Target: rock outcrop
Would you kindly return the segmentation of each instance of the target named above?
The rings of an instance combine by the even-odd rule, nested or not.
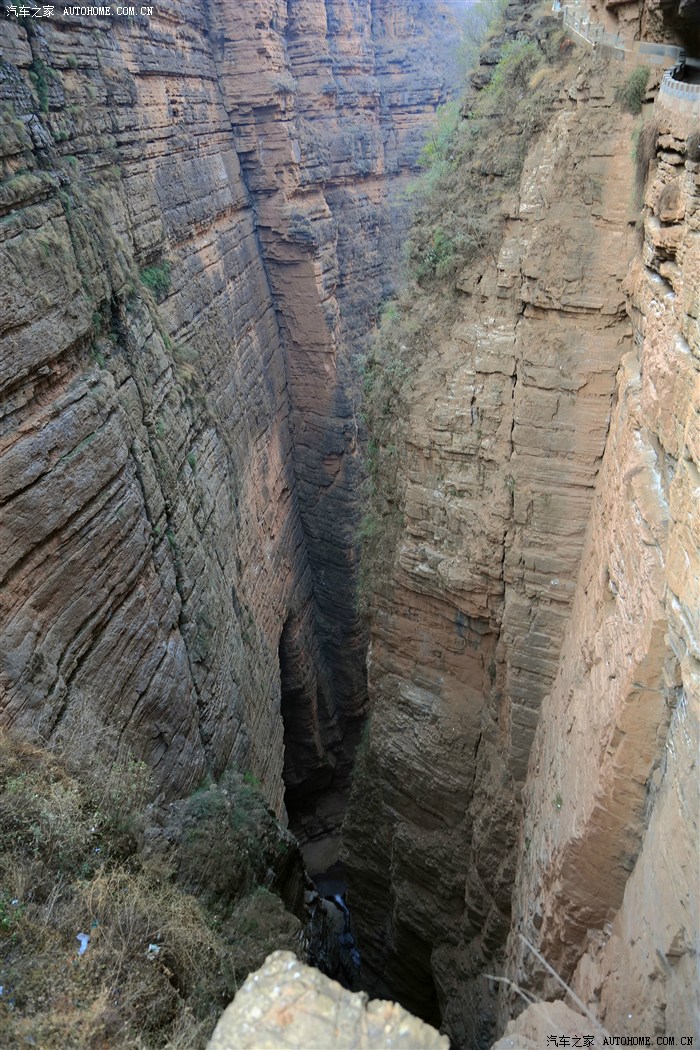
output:
[[[594,19],[604,25],[606,29],[622,36],[628,45],[635,41],[646,41],[658,44],[663,43],[684,46],[690,54],[695,54],[700,47],[700,7],[697,0],[587,0],[586,8],[580,8],[581,12],[590,11]]]
[[[414,289],[416,302],[403,331],[430,317],[430,338],[419,337],[381,439],[391,449],[377,480],[388,494],[381,513],[397,538],[373,584],[370,660],[371,727],[343,835],[354,917],[370,987],[386,995],[390,987],[407,1007],[445,1028],[457,1046],[489,1046],[496,1028],[493,993],[481,975],[499,971],[506,937],[512,928],[510,978],[542,995],[562,995],[539,967],[523,961],[522,931],[567,978],[586,947],[589,929],[602,931],[628,891],[631,903],[618,938],[628,944],[639,905],[656,912],[649,899],[651,862],[629,880],[648,827],[648,850],[661,849],[652,809],[655,793],[689,828],[668,851],[669,876],[680,897],[650,923],[640,964],[629,955],[608,956],[607,970],[588,969],[587,999],[601,995],[621,1033],[624,998],[605,977],[621,963],[635,977],[621,978],[637,1002],[660,974],[652,969],[657,950],[671,952],[676,997],[689,987],[681,968],[690,964],[688,887],[697,874],[689,850],[695,819],[689,785],[692,744],[686,704],[698,694],[692,655],[697,644],[695,583],[684,580],[699,545],[694,523],[693,397],[697,395],[696,179],[694,162],[684,166],[682,134],[662,128],[659,208],[648,220],[643,273],[631,295],[627,270],[638,249],[633,228],[637,213],[630,139],[636,121],[616,103],[616,83],[630,72],[580,50],[570,66],[554,74],[558,88],[541,134],[530,142],[518,186],[504,197],[492,260],[482,255],[456,279],[457,297],[448,312],[434,291]],[[462,162],[497,180],[499,159],[482,125]],[[547,32],[524,5],[509,5],[510,40],[518,29],[534,41]],[[663,772],[662,760],[671,706],[677,706],[676,756]],[[671,492],[677,501],[672,520],[666,507]],[[640,375],[648,358],[647,394]],[[667,992],[658,983],[657,1012]],[[519,838],[521,875],[514,874]],[[521,804],[527,819],[519,836]]]
[[[175,797],[232,763],[257,775],[278,815],[284,812],[283,760],[289,801],[302,805],[310,790],[334,780],[342,790],[355,726],[366,705],[363,632],[351,599],[355,569],[356,427],[348,391],[348,352],[362,337],[390,278],[381,242],[393,227],[389,188],[414,165],[425,123],[448,88],[438,57],[448,45],[449,16],[439,7],[389,3],[373,14],[369,4],[251,3],[166,5],[149,18],[54,16],[40,21],[3,17],[2,106],[2,304],[3,488],[2,722],[37,740],[79,731],[85,709],[119,731],[121,746],[148,760],[165,792]],[[358,270],[368,277],[360,293],[349,290]]]
[[[408,1050],[448,1050],[449,1040],[392,1002],[369,1001],[364,993],[352,994],[314,969],[299,962],[292,953],[279,951],[269,956],[262,967],[248,978],[220,1020],[206,1050],[300,1050],[327,1050],[330,1046],[340,1050],[378,1050],[393,1048]]]

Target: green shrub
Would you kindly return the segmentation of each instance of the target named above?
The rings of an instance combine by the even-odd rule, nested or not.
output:
[[[530,93],[530,79],[544,57],[536,41],[516,40],[503,45],[500,59],[495,67],[490,81],[480,94],[478,106],[488,110],[501,109],[509,110]]]
[[[459,100],[454,100],[438,107],[435,122],[428,140],[421,151],[419,162],[423,167],[428,168],[440,161],[446,159],[450,149],[454,133],[460,119],[460,108],[461,104]]]
[[[363,543],[375,537],[377,533],[379,525],[376,516],[371,512],[367,512],[362,518],[358,530],[358,540]]]
[[[629,75],[624,82],[617,90],[616,97],[623,110],[637,116],[641,111],[646,93],[650,70],[648,66],[637,66]]]
[[[29,70],[29,77],[36,91],[39,102],[40,111],[43,113],[48,113],[49,106],[48,97],[48,80],[51,73],[49,68],[43,60],[39,58],[35,58]]]
[[[162,301],[169,292],[171,284],[171,264],[166,259],[159,263],[141,270],[140,275],[141,282],[150,290],[158,302]]]
[[[443,277],[448,270],[450,261],[454,258],[456,247],[456,241],[446,234],[439,225],[433,232],[431,240],[421,254],[415,267],[415,276],[418,281],[428,276]]]

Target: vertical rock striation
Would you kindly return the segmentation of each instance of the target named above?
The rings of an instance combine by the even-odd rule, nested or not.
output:
[[[657,103],[649,125],[657,143],[645,197],[644,240],[629,279],[630,314],[634,330],[633,349],[622,358],[610,435],[589,525],[569,631],[552,691],[545,701],[531,761],[522,850],[516,887],[514,930],[524,934],[568,980],[574,975],[574,986],[614,1034],[691,1034],[696,1026],[695,994],[698,863],[698,798],[696,770],[700,695],[698,557],[700,335],[698,301],[700,189],[700,153],[696,123]],[[523,986],[553,992],[517,935],[511,939],[510,976]]]
[[[153,765],[163,790],[176,796],[232,762],[254,771],[278,814],[284,809],[283,760],[291,791],[329,782],[340,755],[341,783],[349,762],[340,742],[364,709],[363,638],[353,603],[356,431],[348,394],[347,360],[390,278],[378,243],[388,221],[388,182],[414,164],[424,124],[447,89],[434,56],[448,45],[443,11],[416,4],[385,4],[380,18],[368,4],[250,3],[213,5],[170,3],[151,19],[54,16],[30,27],[11,17],[3,20],[2,101],[2,466],[2,723],[39,739],[73,732],[98,746],[102,723],[118,729],[120,742]],[[374,287],[358,305],[345,287],[364,266]]]
[[[613,526],[623,548],[634,542],[635,492],[652,509],[652,492],[672,466],[633,482],[625,467],[622,447],[600,475],[613,408],[617,372],[640,337],[626,310],[625,278],[635,251],[632,155],[629,144],[634,122],[614,101],[618,70],[581,52],[561,71],[544,131],[531,141],[517,188],[504,193],[493,260],[482,257],[460,275],[451,314],[419,287],[413,317],[430,317],[429,334],[413,357],[411,378],[400,390],[391,439],[398,444],[398,508],[402,515],[392,562],[375,586],[370,655],[371,731],[343,835],[354,909],[370,980],[433,1022],[438,1016],[457,1046],[490,1045],[495,1005],[479,975],[498,966],[509,929],[521,800],[539,799],[526,824],[524,882],[516,891],[530,932],[566,971],[580,955],[586,929],[604,920],[610,903],[600,887],[612,867],[621,892],[636,855],[634,821],[644,808],[649,746],[627,728],[630,759],[609,789],[630,794],[630,804],[609,803],[610,837],[618,836],[615,852],[581,833],[582,815],[567,785],[585,779],[594,804],[598,781],[592,774],[590,721],[583,720],[574,750],[570,717],[561,714],[557,739],[549,736],[540,708],[583,632],[581,597],[602,557],[586,537],[601,524],[593,497],[600,486],[625,517]],[[628,615],[638,661],[612,675],[650,706],[647,724],[652,737],[665,733],[664,690],[676,691],[680,680],[666,642],[667,621],[643,599]],[[570,854],[555,850],[542,876],[542,851],[552,849],[541,811],[555,819],[569,813]],[[503,176],[494,144],[477,142],[463,161],[491,181]],[[506,39],[525,32],[531,41],[549,30],[521,4],[507,10]],[[679,368],[663,357],[663,375],[691,391],[690,352],[677,349]],[[652,534],[624,557],[634,573],[645,572],[654,525]],[[668,254],[679,231],[669,220],[651,225]],[[538,723],[548,751],[527,774],[530,751]],[[541,786],[540,771],[566,765],[565,784]],[[572,667],[561,696],[587,687]],[[620,626],[611,624],[609,642],[629,656]],[[575,910],[570,897],[577,866],[579,891],[588,903]],[[600,675],[612,661],[602,640],[597,648]],[[607,607],[590,594],[590,607],[602,618]],[[534,902],[550,893],[546,918]],[[600,891],[604,916],[591,903]],[[484,57],[490,66],[499,57],[489,48]]]

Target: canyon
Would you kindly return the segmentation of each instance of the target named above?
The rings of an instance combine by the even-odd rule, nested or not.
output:
[[[450,17],[438,7],[428,19],[421,5],[270,4],[172,5],[155,20],[52,17],[31,28],[8,16],[3,23],[3,406],[3,714],[4,724],[38,741],[72,733],[83,717],[118,729],[120,742],[149,764],[166,794],[176,798],[232,763],[258,777],[274,812],[303,808],[304,797],[347,784],[353,738],[367,706],[363,629],[355,609],[357,481],[360,468],[350,358],[391,280],[387,264],[401,228],[401,203],[388,204],[415,163],[425,123],[448,91]]]
[[[392,999],[447,1034],[455,1047],[543,1046],[529,1001],[546,1002],[554,1032],[582,1021],[559,1003],[565,981],[598,1027],[616,1035],[692,1035],[697,1031],[698,717],[700,690],[700,98],[675,91],[644,43],[700,49],[692,2],[587,3],[585,12],[620,41],[593,51],[547,5],[509,0],[485,45],[448,141],[435,131],[435,110],[459,90],[458,23],[451,5],[407,0],[178,0],[149,18],[55,15],[34,23],[2,12],[0,261],[2,561],[0,708],[3,730],[90,764],[92,753],[137,758],[151,771],[156,810],[150,844],[187,841],[176,820],[197,788],[233,810],[250,786],[269,806],[259,878],[284,900],[297,938],[305,887],[290,825],[314,874],[340,856],[361,964],[357,980],[371,995]],[[650,64],[636,108],[623,102],[640,63]],[[417,198],[408,196],[425,142],[430,165]]]

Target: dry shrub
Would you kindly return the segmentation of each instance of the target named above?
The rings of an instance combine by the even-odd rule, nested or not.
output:
[[[636,139],[634,151],[635,167],[635,189],[637,200],[641,207],[643,200],[644,192],[650,164],[656,157],[657,144],[659,133],[659,126],[654,120],[643,124]]]
[[[303,927],[300,920],[286,911],[279,897],[263,888],[258,888],[254,893],[243,900],[235,909],[221,931],[228,944],[228,957],[237,982],[241,982],[250,971],[262,965],[266,957],[274,950],[289,950],[303,957],[305,948]]]
[[[154,1034],[164,1031],[174,1022],[186,1002],[193,1016],[214,1021],[219,1009],[224,1006],[233,993],[223,940],[212,927],[211,920],[199,902],[170,884],[161,885],[152,878],[148,869],[137,872],[122,867],[102,872],[83,886],[75,902],[75,926],[92,931],[91,942],[84,958],[86,970],[97,984],[109,990],[109,1011],[117,1010],[123,1030]]]
[[[545,66],[543,66],[536,70],[529,80],[529,90],[535,90],[540,86],[548,81],[553,81],[554,79],[553,73],[551,69]]]
[[[159,854],[148,859],[139,848],[132,827],[142,822],[141,806],[148,785],[141,766],[128,758],[100,770],[98,761],[83,762],[82,781],[53,755],[0,734],[0,965],[3,988],[0,1011],[3,1050],[30,1044],[48,1050],[78,1047],[203,1048],[222,1009],[235,994],[236,984],[274,948],[299,946],[301,925],[272,893],[257,894],[238,911],[226,902],[227,926],[208,904],[175,880],[178,863]],[[251,827],[260,823],[265,804],[247,798],[227,808],[228,846],[254,851]],[[217,820],[204,820],[205,834],[197,834],[195,856],[214,855],[222,841],[206,842],[206,828],[215,837],[220,827],[218,804],[214,808]],[[264,868],[271,854],[256,853],[253,868]],[[190,807],[193,827],[202,804],[199,796]],[[78,933],[90,935],[86,951],[80,955]],[[256,888],[247,875],[238,896]],[[229,854],[221,862],[235,868],[238,861]]]
[[[700,161],[700,132],[694,132],[688,137],[686,145],[686,154],[689,161],[696,162]]]

